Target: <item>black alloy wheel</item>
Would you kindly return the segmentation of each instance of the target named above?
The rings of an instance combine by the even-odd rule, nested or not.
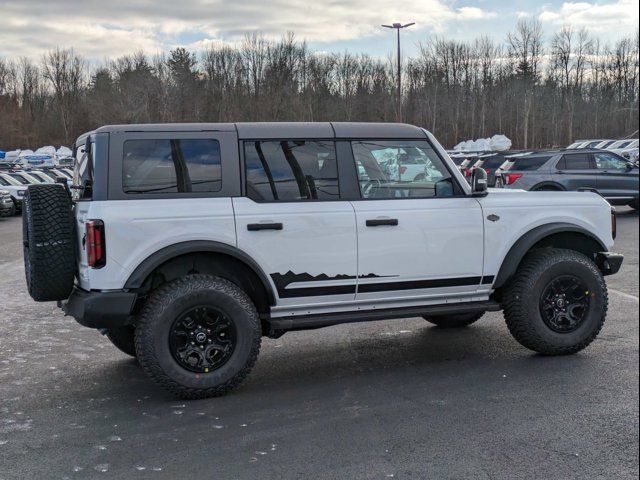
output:
[[[237,338],[236,327],[232,320],[220,310],[211,306],[198,306],[187,310],[174,321],[169,334],[169,345],[172,356],[181,367],[196,373],[209,373],[223,366],[229,359],[235,350]]]
[[[586,284],[578,277],[571,275],[563,275],[552,280],[544,289],[540,299],[540,313],[545,324],[553,331],[559,333],[566,333],[573,332],[581,326],[589,311],[590,303],[590,293]]]

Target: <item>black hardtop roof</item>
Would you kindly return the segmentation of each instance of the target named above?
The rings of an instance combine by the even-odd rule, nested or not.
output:
[[[185,123],[108,125],[100,127],[91,133],[116,132],[205,132],[209,131],[226,132],[237,132],[239,139],[268,139],[301,138],[329,139],[340,138],[413,139],[425,139],[425,132],[418,127],[412,125],[399,123],[339,122],[241,122],[239,123]],[[80,138],[87,137],[84,133]]]

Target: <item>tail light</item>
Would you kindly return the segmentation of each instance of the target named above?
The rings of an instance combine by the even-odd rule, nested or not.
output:
[[[464,168],[462,171],[465,177],[471,177],[471,169],[467,168]]]
[[[399,167],[399,170],[400,174],[404,174],[406,172],[407,168],[406,166],[403,166]]]
[[[508,173],[504,175],[506,185],[510,185],[514,183],[520,178],[524,175],[523,174],[513,173]]]
[[[616,240],[617,232],[617,218],[616,211],[614,207],[612,207],[611,210],[611,222],[612,238]]]
[[[85,223],[86,233],[86,242],[87,260],[89,267],[96,268],[102,268],[106,263],[106,255],[105,232],[103,220],[91,220]]]

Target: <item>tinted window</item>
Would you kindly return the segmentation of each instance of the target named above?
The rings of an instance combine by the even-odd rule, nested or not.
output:
[[[625,160],[621,159],[614,155],[607,153],[595,153],[594,156],[597,168],[600,169],[610,169],[627,170],[627,163]]]
[[[123,188],[125,193],[160,193],[193,192],[213,192],[221,190],[221,167],[219,142],[211,139],[146,139],[144,140],[129,140],[124,143],[123,180]]]
[[[259,201],[332,200],[339,198],[338,175],[334,141],[281,140],[283,141],[262,141],[244,142],[247,191],[248,198]]]
[[[483,159],[482,158],[481,163],[474,165],[480,167],[486,170],[488,169],[493,170],[499,168],[503,164],[505,160],[502,155],[498,155]]]
[[[592,168],[590,161],[589,156],[585,154],[578,154],[574,155],[564,155],[557,165],[557,169],[562,170],[583,170]]]
[[[360,141],[351,143],[357,168],[361,193],[363,198],[419,198],[441,196],[452,196],[454,192],[452,177],[442,161],[428,143],[424,141]]]
[[[551,157],[536,157],[526,156],[524,157],[520,157],[508,159],[507,162],[503,168],[505,170],[513,170],[524,171],[537,170],[543,166],[549,159]]]
[[[6,180],[4,178],[0,177],[0,185],[5,186],[7,186],[11,184]]]
[[[31,182],[28,181],[23,177],[19,175],[15,174],[9,174],[11,177],[12,178],[18,182],[23,185],[27,185]]]

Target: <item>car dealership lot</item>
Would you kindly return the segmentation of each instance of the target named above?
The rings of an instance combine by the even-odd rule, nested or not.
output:
[[[134,361],[120,352],[97,332],[80,327],[52,304],[37,304],[27,295],[22,266],[20,217],[0,220],[0,479],[35,478],[186,478],[192,475],[225,478],[638,478],[638,214],[621,207],[616,250],[626,255],[621,273],[607,278],[610,290],[609,317],[598,339],[584,351],[571,357],[543,357],[532,354],[512,340],[500,314],[488,314],[486,319],[460,332],[440,330],[418,318],[336,326],[318,331],[288,333],[278,340],[265,339],[255,370],[241,388],[222,398],[188,402],[175,399],[151,383]]]

